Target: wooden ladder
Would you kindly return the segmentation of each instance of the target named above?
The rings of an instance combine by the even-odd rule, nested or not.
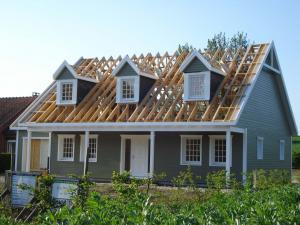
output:
[[[259,67],[262,62],[262,58],[264,55],[267,48],[268,44],[256,44],[249,46],[235,74],[229,74],[227,80],[223,86],[221,92],[225,94],[223,94],[217,107],[215,107],[215,112],[211,112],[211,121],[229,121],[234,120],[237,113],[240,108],[241,101],[245,96],[246,91],[249,87],[253,79],[256,74]]]

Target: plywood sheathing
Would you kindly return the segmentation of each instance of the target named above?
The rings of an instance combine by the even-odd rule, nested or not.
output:
[[[160,55],[159,53],[155,55],[150,54],[138,56],[134,55],[130,58],[138,67],[142,71],[155,75],[159,77],[143,99],[137,104],[116,104],[116,78],[111,74],[114,69],[122,59],[120,56],[116,58],[111,57],[98,59],[96,58],[82,59],[78,64],[74,66],[74,69],[79,76],[89,77],[98,80],[98,82],[77,106],[56,106],[56,95],[55,90],[48,98],[33,114],[30,120],[32,122],[131,122],[143,122],[162,121],[166,122],[193,121],[229,121],[234,120],[246,91],[256,74],[267,48],[268,44],[262,44],[258,45],[251,45],[247,50],[240,48],[234,53],[230,48],[222,52],[219,48],[215,53],[207,52],[200,53],[215,67],[226,72],[226,75],[217,92],[211,101],[183,102],[183,75],[179,68],[182,63],[191,52],[185,51],[181,53],[176,52],[172,54],[167,53]]]

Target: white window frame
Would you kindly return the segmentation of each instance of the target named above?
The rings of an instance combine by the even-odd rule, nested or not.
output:
[[[140,81],[140,77],[138,76],[123,76],[121,77],[117,77],[117,85],[116,102],[119,103],[137,103],[139,100],[139,94],[140,84],[139,86]],[[122,96],[123,88],[122,83],[123,81],[127,81],[129,80],[133,80],[134,82],[134,98],[123,98]]]
[[[202,146],[203,144],[202,139],[202,135],[180,135],[181,137],[181,143],[180,160],[180,165],[186,165],[197,166],[201,166],[202,164]],[[200,139],[200,161],[186,161],[186,156],[185,158],[186,150],[186,140],[188,139]]]
[[[285,160],[285,140],[280,140],[279,147],[279,159],[281,160]]]
[[[263,158],[264,152],[264,138],[259,136],[257,138],[257,145],[256,143],[257,149],[257,160],[263,160],[264,156]],[[261,142],[261,147],[260,145]]]
[[[188,73],[184,73],[184,101],[188,101],[205,100],[209,100],[210,98],[210,85],[211,75],[210,71],[204,71],[206,72]],[[204,76],[204,84],[205,88],[204,95],[202,96],[190,96],[190,89],[191,85],[190,78],[194,76]]]
[[[221,139],[226,141],[226,135],[209,135],[209,166],[214,167],[226,167],[226,161],[228,160],[227,157],[225,162],[215,162],[215,140],[217,139]],[[231,165],[229,166],[232,166],[232,159],[230,162]],[[225,153],[225,158],[226,156],[226,151]],[[233,138],[233,135],[230,137]],[[226,144],[225,145],[227,148]],[[227,152],[227,149],[226,150]]]
[[[85,148],[85,135],[80,135],[81,139],[80,137],[80,162],[84,162],[85,160],[85,153],[84,155],[85,151],[84,152]],[[96,139],[96,158],[89,158],[89,162],[97,162],[98,152],[98,135],[96,134],[93,134],[89,135],[89,142],[91,138]]]
[[[7,140],[6,145],[6,152],[9,153],[15,153],[15,149],[11,149],[9,152],[9,147],[11,143],[15,143],[15,147],[16,145],[16,140]]]
[[[58,149],[57,160],[59,161],[72,162],[74,161],[75,147],[75,135],[58,135]],[[73,154],[72,152],[73,157],[71,158],[65,158],[61,157],[63,156],[63,142],[64,138],[71,138],[73,141]]]
[[[70,79],[68,80],[58,80],[57,83],[57,95],[56,104],[59,105],[75,105],[77,101],[77,89],[78,83],[77,79]],[[62,94],[63,88],[62,88],[64,84],[72,84],[72,100],[62,100]]]

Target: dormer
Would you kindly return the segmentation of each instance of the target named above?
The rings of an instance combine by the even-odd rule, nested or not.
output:
[[[142,70],[130,59],[128,55],[122,59],[122,60],[114,70],[113,69],[112,75],[116,77],[117,81],[116,90],[116,103],[132,104],[136,104],[140,102],[151,88],[155,81],[158,77],[156,75],[148,73]]]
[[[77,74],[73,68],[73,67],[69,65],[67,61],[64,61],[53,75],[54,80],[56,80],[57,93],[56,98],[56,104],[59,105],[75,105],[79,103],[97,82],[96,80],[89,78],[77,75]]]
[[[195,49],[183,62],[180,67],[180,71],[184,73],[184,98],[183,96],[184,101],[210,101],[217,90],[223,79],[226,74],[222,71],[215,68]]]

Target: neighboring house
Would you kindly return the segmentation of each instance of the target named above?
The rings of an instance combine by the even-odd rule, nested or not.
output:
[[[218,50],[214,53],[194,51],[170,54],[144,55],[120,58],[80,58],[73,66],[64,61],[54,74],[54,82],[26,110],[12,125],[10,129],[17,130],[17,156],[16,171],[34,171],[48,168],[50,173],[64,176],[68,174],[82,175],[86,169],[86,158],[89,158],[88,169],[92,177],[99,180],[110,180],[113,171],[130,171],[134,177],[150,177],[153,173],[166,172],[168,181],[190,165],[195,174],[201,176],[203,182],[208,172],[224,169],[229,173],[234,173],[242,180],[242,174],[258,168],[266,169],[277,168],[291,170],[291,136],[298,134],[275,48],[273,43],[251,45],[247,50],[241,49],[234,53],[229,48],[224,52]]]
[[[22,97],[8,97],[0,98],[0,152],[5,152],[12,153],[15,151],[16,135],[16,131],[12,130],[9,130],[9,127],[16,119],[33,101],[37,96],[35,95],[36,96]]]

